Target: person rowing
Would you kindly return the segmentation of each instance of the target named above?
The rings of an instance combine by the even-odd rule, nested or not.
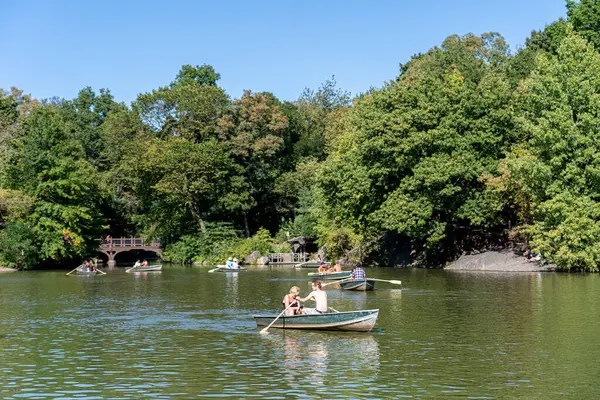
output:
[[[302,310],[303,306],[300,303],[298,297],[300,294],[300,290],[297,286],[293,286],[290,290],[289,294],[284,297],[282,301],[282,305],[285,311],[285,315],[289,316],[302,314]]]
[[[312,282],[312,287],[313,291],[309,295],[303,299],[297,299],[301,302],[305,302],[309,300],[315,301],[315,308],[304,308],[303,314],[320,314],[328,312],[327,294],[322,288],[321,282],[317,280],[317,281]]]
[[[226,263],[226,267],[229,269],[233,269],[233,261],[231,257],[229,257]]]
[[[361,264],[359,262],[352,270],[350,276],[353,280],[364,280],[366,279],[366,275],[365,270],[361,268]]]

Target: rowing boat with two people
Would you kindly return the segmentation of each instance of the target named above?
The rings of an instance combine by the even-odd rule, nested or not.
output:
[[[162,270],[162,265],[160,264],[158,265],[139,266],[135,266],[126,270],[126,272],[130,273],[137,272],[158,272]]]
[[[217,272],[234,272],[247,271],[247,268],[241,267],[229,267],[226,265],[217,265],[217,267],[210,271]]]
[[[100,270],[96,267],[95,262],[91,261],[89,262],[86,260],[85,262],[74,269],[65,275],[69,275],[74,272],[77,272],[77,275],[92,276],[99,274],[106,275],[106,273]]]
[[[377,320],[379,309],[341,312],[330,309],[330,312],[313,314],[288,315],[282,316],[273,322],[277,315],[252,315],[255,321],[257,326],[269,326],[273,328],[286,329],[320,330],[343,331],[368,332],[372,330]]]

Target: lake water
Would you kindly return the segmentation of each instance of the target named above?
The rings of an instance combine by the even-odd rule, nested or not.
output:
[[[234,274],[208,273],[209,268],[167,266],[159,273],[126,274],[122,268],[111,269],[106,276],[65,276],[65,270],[0,274],[0,399],[45,398],[86,399],[231,397],[236,398],[441,398],[600,398],[599,368],[600,348],[597,342],[600,331],[600,276],[541,273],[475,273],[429,270],[367,269],[368,277],[403,280],[403,287],[377,282],[375,292],[349,292],[328,288],[329,305],[341,311],[380,308],[378,323],[372,333],[317,332],[269,330],[269,335],[259,335],[251,314],[279,312],[282,299],[292,285],[298,285],[306,296],[310,287],[306,269],[260,268]]]

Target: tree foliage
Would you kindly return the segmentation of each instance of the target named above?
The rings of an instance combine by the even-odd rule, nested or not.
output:
[[[600,232],[600,46],[600,3],[594,0],[567,1],[567,16],[533,33],[514,55],[499,33],[451,35],[440,44],[401,63],[397,77],[352,99],[332,78],[316,89],[306,89],[296,101],[282,102],[271,93],[245,91],[240,98],[231,98],[218,84],[221,75],[210,65],[183,65],[173,81],[139,96],[130,107],[116,102],[108,90],[82,89],[75,99],[36,100],[18,90],[0,91],[0,263],[21,268],[66,263],[91,254],[100,235],[138,235],[162,240],[166,259],[183,262],[221,262],[224,256],[244,257],[252,251],[288,250],[287,235],[312,237],[330,257],[377,262],[400,249],[410,252],[408,259],[439,265],[468,251],[485,249],[492,237],[517,237],[563,270],[598,271]]]

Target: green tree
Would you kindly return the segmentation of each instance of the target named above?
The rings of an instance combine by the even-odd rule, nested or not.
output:
[[[229,99],[221,87],[215,86],[219,76],[210,66],[195,68],[185,65],[178,74],[176,80],[167,87],[163,87],[148,93],[140,95],[134,104],[134,108],[139,114],[142,121],[157,137],[181,137],[187,140],[197,142],[216,136],[218,119],[222,116],[229,104]]]
[[[7,180],[11,189],[19,190],[25,195],[34,198],[30,214],[14,222],[15,230],[7,230],[6,235],[13,233],[23,236],[27,228],[31,232],[25,236],[33,239],[38,247],[37,261],[52,260],[59,262],[65,259],[84,256],[95,245],[95,241],[103,227],[103,219],[99,211],[99,203],[102,196],[98,183],[97,172],[87,160],[81,144],[69,128],[59,109],[54,104],[34,109],[24,121],[21,135],[13,142],[19,151],[15,153],[7,173]],[[9,236],[2,240],[4,244],[17,243],[14,237]],[[13,255],[15,249],[2,249]],[[22,265],[23,269],[32,265]],[[27,263],[33,262],[28,258]]]
[[[568,21],[581,36],[591,42],[596,49],[600,49],[600,3],[596,0],[582,0],[578,1],[570,0],[566,0]]]
[[[286,118],[277,105],[273,104],[270,96],[262,93],[252,93],[246,90],[241,99],[235,101],[229,111],[219,121],[219,128],[220,140],[227,144],[231,153],[243,170],[243,176],[247,185],[248,194],[245,201],[241,206],[246,235],[250,238],[249,212],[254,211],[257,216],[261,215],[261,208],[267,206],[266,201],[273,190],[276,178],[280,173],[278,166],[278,158],[284,147],[283,133],[288,123]]]
[[[448,37],[441,46],[416,57],[403,67],[400,77],[380,90],[373,90],[360,98],[342,126],[346,133],[337,133],[334,150],[324,163],[319,179],[321,206],[325,216],[319,226],[322,232],[331,224],[340,228],[349,228],[365,242],[373,242],[382,232],[393,231],[412,239],[417,247],[422,246],[427,257],[443,260],[465,244],[460,243],[473,237],[478,230],[501,227],[506,221],[498,195],[486,186],[484,176],[495,173],[502,158],[516,139],[512,111],[514,95],[503,73],[509,54],[504,40],[498,34],[487,34],[480,37],[472,35]]]
[[[538,57],[538,65],[525,85],[522,95],[522,108],[519,119],[519,126],[526,139],[526,143],[515,151],[513,156],[507,159],[509,181],[516,190],[526,192],[520,197],[531,199],[530,223],[519,229],[531,238],[532,244],[539,248],[546,260],[555,262],[560,269],[580,269],[596,271],[600,258],[596,245],[600,239],[600,230],[597,222],[600,209],[600,149],[598,145],[600,128],[600,56],[585,39],[571,31],[559,48],[556,57],[542,54]]]

